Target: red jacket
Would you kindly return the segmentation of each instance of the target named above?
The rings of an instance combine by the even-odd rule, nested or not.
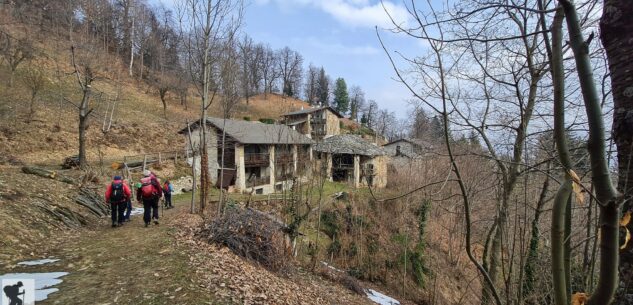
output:
[[[154,189],[154,191],[156,194],[156,198],[161,198],[163,194],[161,184],[158,178],[153,175],[149,176],[151,177],[146,177],[140,180],[142,184],[145,179],[150,178],[151,180],[151,184]],[[141,202],[143,200],[141,191],[142,187],[137,189],[137,201]]]
[[[121,202],[125,202],[131,198],[131,191],[128,185],[122,182],[124,181],[120,180],[115,180],[110,184],[109,184],[106,190],[105,197],[106,203],[110,203],[110,197],[112,193],[112,184],[123,184],[124,200]]]

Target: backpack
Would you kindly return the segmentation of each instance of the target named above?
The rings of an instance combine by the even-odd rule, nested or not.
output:
[[[141,191],[141,195],[143,199],[150,199],[156,197],[158,193],[156,191],[152,181],[151,177],[147,177],[140,180],[142,185],[140,191]]]
[[[170,192],[169,188],[170,184],[166,183],[165,183],[163,187],[163,192],[169,194]]]
[[[126,199],[125,198],[123,187],[123,183],[115,183],[114,181],[111,185],[111,188],[110,203],[117,203],[122,202]]]

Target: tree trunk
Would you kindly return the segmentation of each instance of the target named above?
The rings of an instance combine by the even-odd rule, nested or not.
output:
[[[630,132],[633,128],[633,84],[631,80],[631,72],[633,68],[633,61],[631,55],[633,51],[633,22],[629,19],[633,11],[633,1],[627,0],[605,0],[603,7],[603,13],[600,23],[601,40],[607,55],[611,81],[612,94],[614,102],[613,123],[612,131],[614,141],[617,147],[618,173],[618,190],[629,197],[633,194],[633,133]],[[622,276],[622,281],[624,289],[617,297],[615,304],[626,304],[626,297],[633,297],[633,247],[629,244],[620,254],[620,264],[619,269]],[[623,207],[624,211],[633,211],[633,205],[629,199]],[[629,223],[628,227],[629,231],[633,231],[633,223]]]
[[[83,92],[83,96],[81,104],[79,111],[79,152],[78,156],[79,160],[79,167],[84,170],[87,166],[86,145],[86,131],[88,124],[89,116],[93,109],[88,110],[88,104],[90,96],[90,89],[89,84],[84,86]]]
[[[593,72],[589,54],[588,45],[583,37],[577,12],[573,2],[566,0],[559,0],[565,12],[565,17],[569,34],[569,43],[573,52],[579,81],[582,93],[589,126],[589,138],[588,145],[594,186],[596,191],[596,197],[600,204],[600,266],[599,279],[596,290],[592,293],[587,305],[594,305],[608,304],[612,302],[619,282],[618,268],[619,254],[619,211],[621,198],[618,198],[617,192],[612,183],[606,156],[605,134],[602,109],[600,101],[593,77]],[[605,4],[605,12],[611,13],[609,6]]]
[[[166,92],[161,91],[160,96],[161,101],[163,106],[163,114],[166,120],[167,118],[167,103],[165,98]]]
[[[87,116],[81,116],[80,114],[79,125],[79,160],[80,168],[84,169],[87,165],[86,148],[86,143],[85,137],[86,129],[88,118]]]
[[[29,106],[29,113],[28,120],[29,122],[32,121],[35,114],[35,108],[36,92],[32,92],[30,101]]]

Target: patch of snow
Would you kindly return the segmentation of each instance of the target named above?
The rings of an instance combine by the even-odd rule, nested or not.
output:
[[[35,301],[42,301],[48,298],[49,294],[59,291],[59,289],[52,287],[59,284],[63,281],[60,278],[68,274],[68,272],[48,272],[46,273],[12,273],[0,275],[0,282],[4,279],[30,279],[34,280],[35,284]]]
[[[381,293],[372,289],[366,289],[366,293],[368,298],[374,302],[378,304],[385,305],[399,305],[400,303],[399,301]]]
[[[144,208],[143,208],[136,207],[132,208],[130,215],[132,216],[137,215],[143,215],[144,211]]]
[[[321,261],[321,265],[322,264],[326,267],[331,269],[335,271],[344,273],[345,272],[333,266],[328,264],[327,262]]]
[[[34,266],[47,264],[56,262],[60,260],[60,259],[47,258],[45,259],[36,260],[20,262],[19,261],[18,265],[30,266]]]

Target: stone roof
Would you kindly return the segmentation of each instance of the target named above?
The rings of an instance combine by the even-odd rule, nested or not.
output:
[[[369,142],[357,135],[343,134],[341,135],[336,135],[326,138],[321,142],[316,144],[313,149],[319,152],[323,152],[335,154],[348,154],[368,156],[375,156],[386,155],[386,152],[381,148]]]
[[[311,139],[300,133],[285,125],[269,124],[258,122],[227,119],[225,123],[223,118],[207,117],[207,123],[220,130],[225,130],[226,134],[242,144],[310,144],[314,143]],[[192,130],[198,128],[199,122],[195,122],[190,125]],[[181,134],[187,133],[187,127],[179,132]]]
[[[283,115],[284,116],[290,116],[295,115],[308,114],[316,112],[324,109],[328,109],[340,118],[341,118],[345,117],[333,108],[329,106],[324,106],[326,107],[319,107],[303,109],[298,111],[291,112]]]
[[[427,148],[425,149],[433,148],[432,144],[424,140],[415,138],[404,138],[396,140],[395,140],[383,145],[384,146],[389,146],[395,144],[399,142],[407,142],[417,146],[421,148]]]
[[[411,138],[402,138],[388,143],[383,145],[383,149],[391,156],[400,156],[410,158],[420,158],[424,156],[424,152],[427,152],[433,149],[433,145],[426,141],[421,139]],[[418,148],[416,151],[409,151],[403,148],[400,152],[400,155],[397,154],[397,147],[399,142],[406,142]]]

